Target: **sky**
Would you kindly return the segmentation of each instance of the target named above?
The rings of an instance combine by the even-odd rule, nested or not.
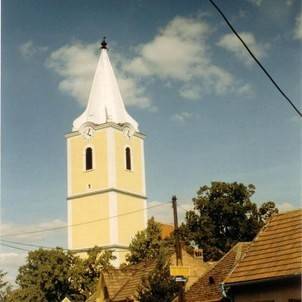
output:
[[[85,108],[99,52],[98,48],[103,36],[107,37],[110,58],[114,68],[128,112],[139,122],[141,131],[147,135],[145,142],[146,177],[148,201],[151,206],[161,202],[167,202],[167,206],[157,208],[148,213],[161,221],[172,222],[172,209],[168,202],[175,193],[184,210],[192,208],[192,199],[201,185],[209,185],[213,181],[239,182],[256,185],[256,192],[252,199],[259,204],[272,199],[282,211],[301,207],[301,120],[252,60],[208,1],[180,0],[153,1],[45,0],[2,0],[1,59],[1,234],[10,234],[64,225],[66,221],[66,145],[64,134],[71,132],[72,122]],[[300,110],[302,109],[301,70],[302,14],[300,0],[259,0],[229,1],[215,0],[252,50]],[[8,236],[7,240],[46,246],[66,246],[67,236],[65,230],[31,235]],[[2,242],[0,253],[0,267],[9,272],[8,279],[13,280],[18,266],[24,262],[26,252],[2,245],[15,245]],[[25,250],[31,247],[19,246]],[[185,212],[180,209],[182,218]]]

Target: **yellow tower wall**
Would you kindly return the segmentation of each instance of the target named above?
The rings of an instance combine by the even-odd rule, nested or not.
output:
[[[109,205],[108,194],[104,194],[100,195],[93,195],[75,199],[67,201],[72,204],[71,207],[71,220],[74,227],[72,227],[71,232],[72,248],[76,250],[77,249],[84,249],[89,247],[100,246],[108,245],[110,241],[109,227],[109,222],[107,218],[109,211]]]
[[[96,246],[123,248],[127,248],[133,236],[139,231],[145,229],[147,220],[146,213],[146,200],[144,154],[144,135],[136,133],[130,138],[124,133],[124,129],[117,124],[110,123],[96,126],[93,138],[85,139],[78,131],[66,135],[67,141],[68,202],[68,224],[79,226],[69,227],[68,234],[68,244],[70,249],[77,250],[84,250]],[[85,151],[87,147],[91,147],[93,151],[93,169],[85,171]],[[131,151],[131,170],[126,170],[125,150],[128,146]],[[117,253],[119,260],[124,259],[125,253]]]

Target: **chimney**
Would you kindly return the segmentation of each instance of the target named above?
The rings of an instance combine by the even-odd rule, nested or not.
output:
[[[205,261],[203,259],[203,250],[204,249],[194,248],[194,258],[202,260],[201,261],[201,262]]]

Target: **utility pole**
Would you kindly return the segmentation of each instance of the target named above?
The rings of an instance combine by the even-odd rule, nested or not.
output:
[[[174,220],[174,226],[175,242],[176,262],[177,267],[180,264],[181,267],[183,265],[182,258],[182,252],[181,245],[179,237],[178,218],[177,211],[177,200],[176,196],[173,196],[172,199],[173,214]],[[179,289],[178,296],[178,302],[185,302],[185,298],[184,289],[185,282],[181,281],[182,282],[178,282]]]

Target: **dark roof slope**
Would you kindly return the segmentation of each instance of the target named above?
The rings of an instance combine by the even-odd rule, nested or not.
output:
[[[103,273],[104,278],[107,288],[110,299],[110,301],[125,301],[132,298],[133,299],[141,283],[142,278],[147,276],[155,269],[156,263],[155,261],[151,261],[147,262],[144,262],[134,265],[129,266],[123,269],[113,269]]]
[[[230,275],[226,278],[225,283],[228,284],[275,278],[301,274],[302,268],[302,240],[302,209],[276,215],[275,215],[261,231],[251,244],[246,254],[238,264]]]
[[[224,279],[234,267],[241,258],[247,249],[249,243],[237,243],[226,255],[217,262],[215,266],[190,287],[190,289],[185,293],[186,301],[194,302],[211,301],[220,301],[222,298],[221,288],[220,285]]]

